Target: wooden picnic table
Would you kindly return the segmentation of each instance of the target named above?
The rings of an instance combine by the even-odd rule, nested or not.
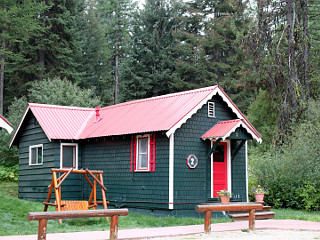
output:
[[[228,204],[214,203],[212,203],[200,205],[197,205],[195,209],[198,212],[205,212],[204,232],[206,233],[210,233],[211,231],[211,217],[213,210],[214,212],[229,211],[249,211],[249,229],[254,231],[255,227],[255,210],[261,210],[263,209],[263,205],[258,203],[248,202],[232,202]]]

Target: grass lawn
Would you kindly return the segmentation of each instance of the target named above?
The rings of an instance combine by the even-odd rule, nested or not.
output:
[[[38,221],[28,221],[26,217],[28,212],[34,212],[43,211],[43,204],[38,202],[33,202],[22,200],[17,198],[18,188],[16,183],[0,183],[0,236],[12,235],[37,234],[38,225]],[[128,216],[119,217],[119,229],[140,228],[162,227],[169,226],[203,224],[205,219],[193,218],[160,217],[155,217],[138,214],[129,213]],[[60,232],[60,233],[64,232],[99,231],[109,229],[110,225],[105,218],[93,218],[89,219],[73,219],[63,220],[63,224],[59,224],[57,220],[48,220],[48,233]],[[224,219],[212,219],[212,222],[226,222],[231,220],[226,218]],[[49,207],[49,211],[55,211],[54,207]]]
[[[18,192],[18,188],[16,183],[0,183],[0,236],[13,235],[37,234],[38,225],[38,221],[27,221],[26,217],[28,212],[32,212],[43,211],[43,204],[38,202],[33,202],[22,200],[17,198]],[[140,228],[163,227],[170,226],[204,224],[204,219],[194,218],[159,217],[147,216],[145,215],[129,213],[128,216],[119,217],[119,229]],[[104,218],[93,218],[91,219],[74,219],[64,220],[62,225],[55,220],[48,220],[48,233],[63,232],[98,231],[109,229],[110,225]],[[320,216],[319,212],[311,212],[299,210],[285,209],[272,209],[276,214],[276,219],[290,219],[316,221],[320,223]],[[227,222],[231,220],[226,218],[220,219],[216,219],[212,218],[212,223],[221,222]],[[55,211],[54,207],[49,207],[49,211]]]
[[[275,215],[275,219],[285,219],[304,220],[309,221],[320,222],[320,215],[319,211],[312,211],[314,212],[301,210],[287,209],[271,209],[276,213]]]

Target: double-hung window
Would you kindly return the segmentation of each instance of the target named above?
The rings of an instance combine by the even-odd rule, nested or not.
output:
[[[136,157],[136,171],[149,171],[150,161],[150,135],[145,135],[143,136],[137,136]]]
[[[60,168],[73,168],[77,169],[78,167],[78,144],[76,143],[61,143],[60,154]]]
[[[42,165],[43,163],[43,144],[41,144],[37,145],[29,146],[29,165]]]

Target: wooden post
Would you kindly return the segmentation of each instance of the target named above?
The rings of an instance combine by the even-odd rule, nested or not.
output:
[[[47,226],[47,219],[41,219],[40,221],[39,219],[38,235],[38,240],[46,240]]]
[[[118,215],[113,215],[115,216],[111,216],[110,232],[110,240],[117,240],[118,238]]]
[[[204,233],[207,234],[211,233],[211,220],[212,212],[210,211],[206,211],[205,214],[204,230]]]
[[[101,188],[102,198],[102,202],[104,209],[107,209],[106,197],[105,192],[103,188]],[[100,181],[104,186],[103,178],[102,174],[100,174]],[[106,219],[109,223],[109,218],[107,217],[106,218]]]
[[[61,211],[61,200],[59,190],[57,188],[57,177],[56,172],[53,172],[53,180],[54,188],[56,199],[57,207],[57,211]],[[62,224],[62,220],[60,219],[59,218],[59,223]]]
[[[98,181],[94,180],[94,205],[97,205],[97,191],[96,193],[97,182]],[[96,210],[96,207],[93,208]]]
[[[54,179],[53,177],[51,183],[49,187],[49,191],[47,197],[46,202],[49,203],[53,189],[54,185]],[[44,210],[44,212],[46,212],[48,208],[48,205],[45,205]]]
[[[254,231],[255,229],[255,209],[251,209],[249,212],[249,230],[250,230]]]

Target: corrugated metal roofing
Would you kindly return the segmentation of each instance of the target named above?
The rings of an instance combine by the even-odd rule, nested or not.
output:
[[[261,138],[252,131],[250,126],[242,119],[233,119],[235,120],[231,120],[223,121],[219,122],[204,134],[201,138],[204,139],[217,139],[221,138],[224,140],[231,135],[234,131],[241,126],[246,129],[248,133],[252,135],[253,139],[255,139],[259,142],[261,142]]]
[[[210,94],[217,86],[213,87],[179,93],[171,94],[147,99],[134,101],[115,105],[103,108],[100,111],[101,121],[95,123],[95,116],[92,116],[85,128],[79,137],[80,139],[107,136],[140,133],[159,131],[166,131],[173,127],[177,123]]]
[[[12,124],[1,115],[0,116],[0,128],[2,128],[6,129],[9,134],[13,131]]]
[[[75,138],[82,127],[88,120],[91,115],[94,114],[94,109],[87,108],[71,107],[42,104],[38,104],[30,103],[28,105],[30,109],[43,129],[49,139],[62,139],[71,140]]]
[[[94,108],[85,108],[71,107],[29,103],[24,115],[21,120],[19,125],[10,143],[11,146],[29,110],[33,113],[49,139],[58,139],[73,140],[109,136],[145,133],[159,131],[166,131],[167,136],[173,133],[216,94],[219,94],[231,109],[235,112],[239,119],[242,119],[247,128],[255,134],[259,140],[260,135],[249,122],[227,95],[219,86],[214,86],[205,88],[165,95],[157,97],[118,104],[100,109],[100,120],[96,122],[96,113]]]

